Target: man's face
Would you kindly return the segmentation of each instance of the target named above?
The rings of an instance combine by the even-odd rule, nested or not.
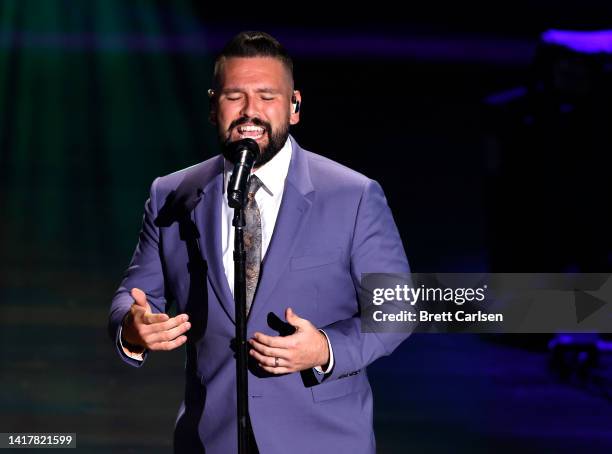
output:
[[[259,167],[267,162],[282,148],[288,137],[290,124],[296,124],[299,120],[299,113],[294,113],[291,98],[294,93],[297,100],[302,101],[298,91],[292,92],[292,82],[289,74],[280,60],[269,57],[253,57],[251,58],[227,58],[221,67],[219,90],[216,94],[216,101],[211,103],[211,122],[217,125],[220,143],[224,145],[245,138],[253,138],[258,144],[261,151],[254,166]]]

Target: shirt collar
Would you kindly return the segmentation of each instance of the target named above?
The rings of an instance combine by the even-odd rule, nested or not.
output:
[[[285,180],[287,176],[292,154],[291,140],[287,138],[286,142],[278,153],[268,162],[253,172],[263,183],[263,188],[273,197],[281,193],[284,187]],[[234,165],[228,160],[224,158],[224,192],[227,193],[227,187],[230,177],[233,172]]]

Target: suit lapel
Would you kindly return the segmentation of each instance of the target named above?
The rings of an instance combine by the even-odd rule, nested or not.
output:
[[[256,295],[249,316],[249,320],[254,319],[263,310],[282,274],[288,267],[290,258],[293,250],[307,219],[312,202],[314,191],[310,178],[305,151],[301,149],[290,135],[292,143],[292,157],[285,184],[283,195],[272,238],[262,265],[262,270]]]
[[[222,156],[219,160],[220,171],[203,190],[202,202],[198,205],[194,211],[195,222],[200,232],[200,236],[203,240],[201,246],[202,254],[208,265],[208,276],[214,291],[228,317],[234,322],[235,313],[234,302],[224,270],[223,265],[221,241],[221,207],[223,188],[223,161]]]

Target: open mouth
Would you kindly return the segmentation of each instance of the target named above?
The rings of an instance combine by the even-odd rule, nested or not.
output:
[[[236,128],[236,130],[240,138],[240,139],[249,138],[256,140],[262,137],[265,133],[265,128],[260,126],[250,125],[241,125]]]

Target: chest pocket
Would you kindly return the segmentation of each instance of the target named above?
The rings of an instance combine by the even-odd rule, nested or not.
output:
[[[336,262],[340,259],[342,250],[339,248],[332,248],[323,252],[319,252],[291,258],[290,265],[290,270],[300,270],[319,267],[331,264]]]

